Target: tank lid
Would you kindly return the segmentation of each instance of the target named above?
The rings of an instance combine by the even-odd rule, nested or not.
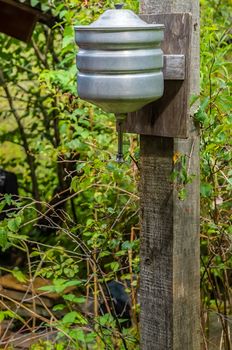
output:
[[[164,29],[164,26],[159,24],[148,24],[137,16],[135,13],[130,10],[118,9],[113,10],[108,10],[103,13],[97,20],[88,26],[76,26],[75,29],[82,30],[98,30],[109,29],[113,30],[118,28],[123,29],[129,29],[133,30],[138,29],[144,29],[144,30],[153,28],[160,29]]]

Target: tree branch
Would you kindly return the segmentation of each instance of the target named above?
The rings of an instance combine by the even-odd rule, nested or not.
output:
[[[4,90],[11,110],[17,123],[18,127],[22,140],[23,146],[25,151],[28,164],[30,169],[30,173],[32,181],[32,192],[37,204],[36,205],[38,210],[40,211],[41,209],[40,199],[39,192],[38,184],[36,174],[36,168],[35,164],[34,157],[31,153],[24,128],[21,122],[20,117],[14,105],[13,98],[10,92],[4,77],[2,70],[0,70],[0,83],[2,86]]]

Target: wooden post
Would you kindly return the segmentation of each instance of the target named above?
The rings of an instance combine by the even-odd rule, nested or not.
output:
[[[141,251],[141,285],[140,289],[141,311],[140,319],[141,335],[141,350],[200,350],[200,301],[199,216],[199,136],[191,116],[188,125],[188,139],[176,139],[165,137],[149,136],[141,135],[141,212],[142,228]],[[190,60],[186,63],[190,65],[190,95],[198,94],[199,88],[199,0],[141,0],[141,14],[186,13],[192,13],[192,32]],[[191,182],[185,187],[187,191],[187,199],[180,199],[180,189],[172,177],[175,160],[183,156],[187,161],[186,166],[189,176],[194,175]],[[176,113],[181,112],[176,109]]]

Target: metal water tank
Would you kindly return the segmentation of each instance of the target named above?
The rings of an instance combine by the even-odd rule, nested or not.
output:
[[[79,51],[77,55],[78,81],[78,93],[81,98],[97,105],[108,112],[119,113],[125,113],[134,111],[159,98],[163,95],[163,75],[162,71],[163,63],[163,54],[160,48],[160,44],[163,39],[164,31],[164,26],[157,24],[148,24],[141,20],[136,14],[129,10],[117,9],[115,10],[108,10],[89,26],[75,26],[75,32],[76,42],[79,47]]]
[[[136,111],[145,105],[160,98],[163,94],[164,82],[162,70],[163,64],[163,53],[160,46],[164,36],[164,26],[159,24],[148,24],[142,20],[133,12],[129,10],[119,9],[108,10],[89,26],[75,26],[75,39],[79,49],[77,56],[77,60],[78,76],[77,80],[79,97],[100,107],[107,112],[115,113],[118,120],[122,120],[125,113]],[[121,144],[120,136],[119,140]]]

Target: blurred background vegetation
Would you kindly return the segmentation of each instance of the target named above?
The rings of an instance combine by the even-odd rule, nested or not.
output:
[[[79,99],[76,90],[76,73],[75,58],[77,49],[74,42],[73,25],[92,23],[105,9],[112,8],[118,1],[104,0],[68,0],[62,1],[31,0],[32,6],[41,6],[42,10],[51,13],[56,19],[56,23],[51,29],[42,24],[37,24],[30,43],[26,44],[3,34],[0,35],[1,57],[0,78],[0,160],[1,168],[17,175],[20,196],[5,195],[1,198],[0,245],[0,273],[2,278],[10,273],[20,284],[27,284],[32,297],[16,301],[7,295],[0,300],[0,320],[2,324],[1,341],[4,349],[14,349],[12,334],[24,335],[29,332],[46,335],[46,339],[29,346],[34,349],[139,349],[138,319],[139,251],[139,197],[138,192],[139,170],[139,135],[126,135],[126,160],[124,164],[115,164],[116,138],[114,117]],[[201,249],[202,341],[204,349],[231,349],[232,281],[231,237],[232,191],[231,145],[232,125],[230,88],[231,84],[231,23],[230,0],[201,0],[201,96],[193,96],[193,100],[199,100],[199,107],[195,117],[201,132]],[[100,314],[99,304],[106,303],[109,290],[107,282],[112,280],[122,282],[131,300],[131,328],[125,327],[110,301],[108,306],[112,314]],[[46,302],[42,300],[39,307],[36,302],[42,292],[56,295],[54,303],[46,309]],[[138,12],[139,0],[126,0],[125,7]],[[36,281],[51,281],[37,289],[32,285]],[[215,331],[215,324],[219,321],[220,328]]]

